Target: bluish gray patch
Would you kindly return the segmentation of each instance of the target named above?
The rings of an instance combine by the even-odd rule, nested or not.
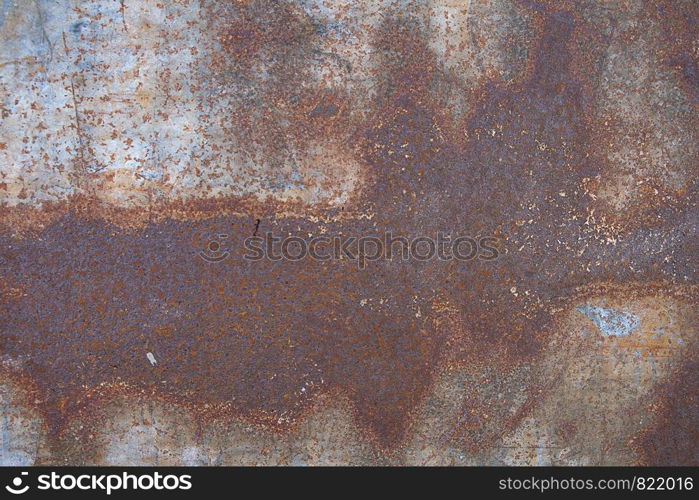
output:
[[[2,407],[3,414],[0,425],[1,429],[0,434],[0,466],[25,466],[32,465],[34,461],[33,457],[24,450],[13,448],[12,443],[14,437],[9,422],[9,417],[7,413],[7,407]]]
[[[593,321],[603,335],[608,336],[620,337],[627,336],[637,328],[639,324],[639,318],[631,313],[620,311],[610,308],[597,306],[588,303],[576,307],[575,310],[585,315]]]
[[[87,22],[83,20],[81,20],[74,23],[70,26],[70,30],[74,35],[79,36],[82,30],[82,28],[86,26]]]
[[[163,171],[151,170],[144,170],[139,173],[139,175],[145,179],[150,180],[158,180],[162,179],[163,175]]]
[[[8,13],[11,6],[11,0],[4,0],[2,7],[2,9],[0,9],[0,27],[2,27],[3,26]]]

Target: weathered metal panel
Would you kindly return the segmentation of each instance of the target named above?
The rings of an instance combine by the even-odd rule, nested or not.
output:
[[[697,229],[699,4],[692,0],[406,0],[225,0],[78,0],[18,2],[0,1],[0,304],[1,404],[0,461],[4,464],[697,464]],[[251,238],[436,238],[441,234],[491,239],[493,254],[482,258],[365,258],[340,251],[328,258],[245,258]]]

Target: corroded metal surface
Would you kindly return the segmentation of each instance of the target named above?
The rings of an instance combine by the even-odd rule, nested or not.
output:
[[[80,0],[20,2],[0,1],[2,121],[0,143],[0,293],[2,370],[2,463],[227,464],[697,464],[697,229],[699,5],[694,1],[362,0],[114,1]],[[361,267],[348,260],[244,260],[244,239],[269,232],[282,236],[398,234],[410,238],[446,233],[495,237],[499,256],[493,260],[378,260]],[[227,258],[213,264],[198,255],[223,234]]]

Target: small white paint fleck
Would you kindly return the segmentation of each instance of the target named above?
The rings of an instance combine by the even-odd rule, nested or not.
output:
[[[154,356],[151,352],[147,352],[146,356],[147,356],[148,361],[154,366],[158,363],[157,362]]]

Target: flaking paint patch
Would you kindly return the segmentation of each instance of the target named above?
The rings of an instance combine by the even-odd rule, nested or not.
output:
[[[511,0],[433,0],[428,3],[428,20],[429,45],[445,68],[451,75],[467,85],[466,91],[473,94],[487,78],[502,84],[510,84],[522,77],[527,68],[527,62],[531,48],[531,40],[534,27],[534,20],[519,3]],[[469,103],[460,103],[466,110],[470,109]]]
[[[598,71],[595,81],[595,93],[598,97],[595,114],[598,141],[610,167],[601,175],[595,194],[606,204],[605,211],[609,217],[625,224],[635,222],[633,218],[644,220],[649,217],[643,207],[643,200],[652,200],[654,204],[668,204],[678,197],[682,197],[693,184],[699,159],[696,104],[689,93],[683,90],[683,76],[673,58],[673,47],[681,33],[673,35],[664,32],[662,24],[682,16],[682,10],[691,11],[691,2],[661,2],[647,10],[642,2],[588,2],[589,15],[600,37],[608,42],[603,53],[597,49],[590,51]],[[691,47],[681,48],[691,51]]]
[[[255,113],[245,100],[246,95],[257,94],[273,109],[278,109],[279,91],[259,67],[251,80],[241,74],[230,76],[231,68],[212,68],[210,54],[221,50],[214,21],[198,1],[158,2],[136,2],[123,9],[118,2],[87,1],[58,3],[36,2],[36,9],[11,5],[3,29],[3,48],[0,77],[4,115],[2,125],[4,139],[0,154],[3,164],[0,181],[0,201],[8,207],[29,205],[38,208],[42,202],[66,202],[78,195],[110,208],[155,207],[178,199],[182,200],[252,196],[263,202],[268,197],[305,204],[327,203],[333,205],[345,203],[358,187],[360,163],[346,143],[327,136],[321,125],[315,128],[315,142],[305,145],[275,142],[261,148],[251,144],[244,125]],[[314,86],[312,75],[323,71],[335,59],[316,57],[300,83]],[[328,34],[309,41],[308,54],[325,53],[320,47]],[[286,20],[291,24],[305,22],[297,11]],[[368,44],[366,28],[354,26],[361,35]],[[262,128],[272,133],[280,122]],[[235,20],[236,13],[229,13],[228,21]],[[271,156],[269,147],[280,153]],[[257,65],[268,64],[259,58]]]
[[[192,432],[194,421],[188,413],[173,406],[165,406],[158,402],[141,402],[127,399],[120,403],[115,401],[105,406],[111,414],[105,417],[104,426],[95,432],[92,438],[95,442],[104,443],[101,456],[97,458],[98,463],[106,465],[117,465],[127,463],[137,465],[188,465],[191,461],[196,460],[197,441]]]
[[[59,49],[57,34],[59,33],[65,12],[65,4],[50,2],[32,2],[31,6],[24,7],[18,2],[3,2],[4,21],[0,34],[0,102],[2,113],[0,125],[0,200],[5,207],[25,203],[39,209],[46,202],[69,199],[76,191],[76,160],[81,148],[75,132],[75,112],[71,81],[75,70]]]
[[[27,400],[28,396],[18,385],[8,380],[3,380],[0,384],[0,466],[29,466],[37,463],[47,456],[48,450],[46,444],[44,422],[40,415],[31,409],[31,401]]]

